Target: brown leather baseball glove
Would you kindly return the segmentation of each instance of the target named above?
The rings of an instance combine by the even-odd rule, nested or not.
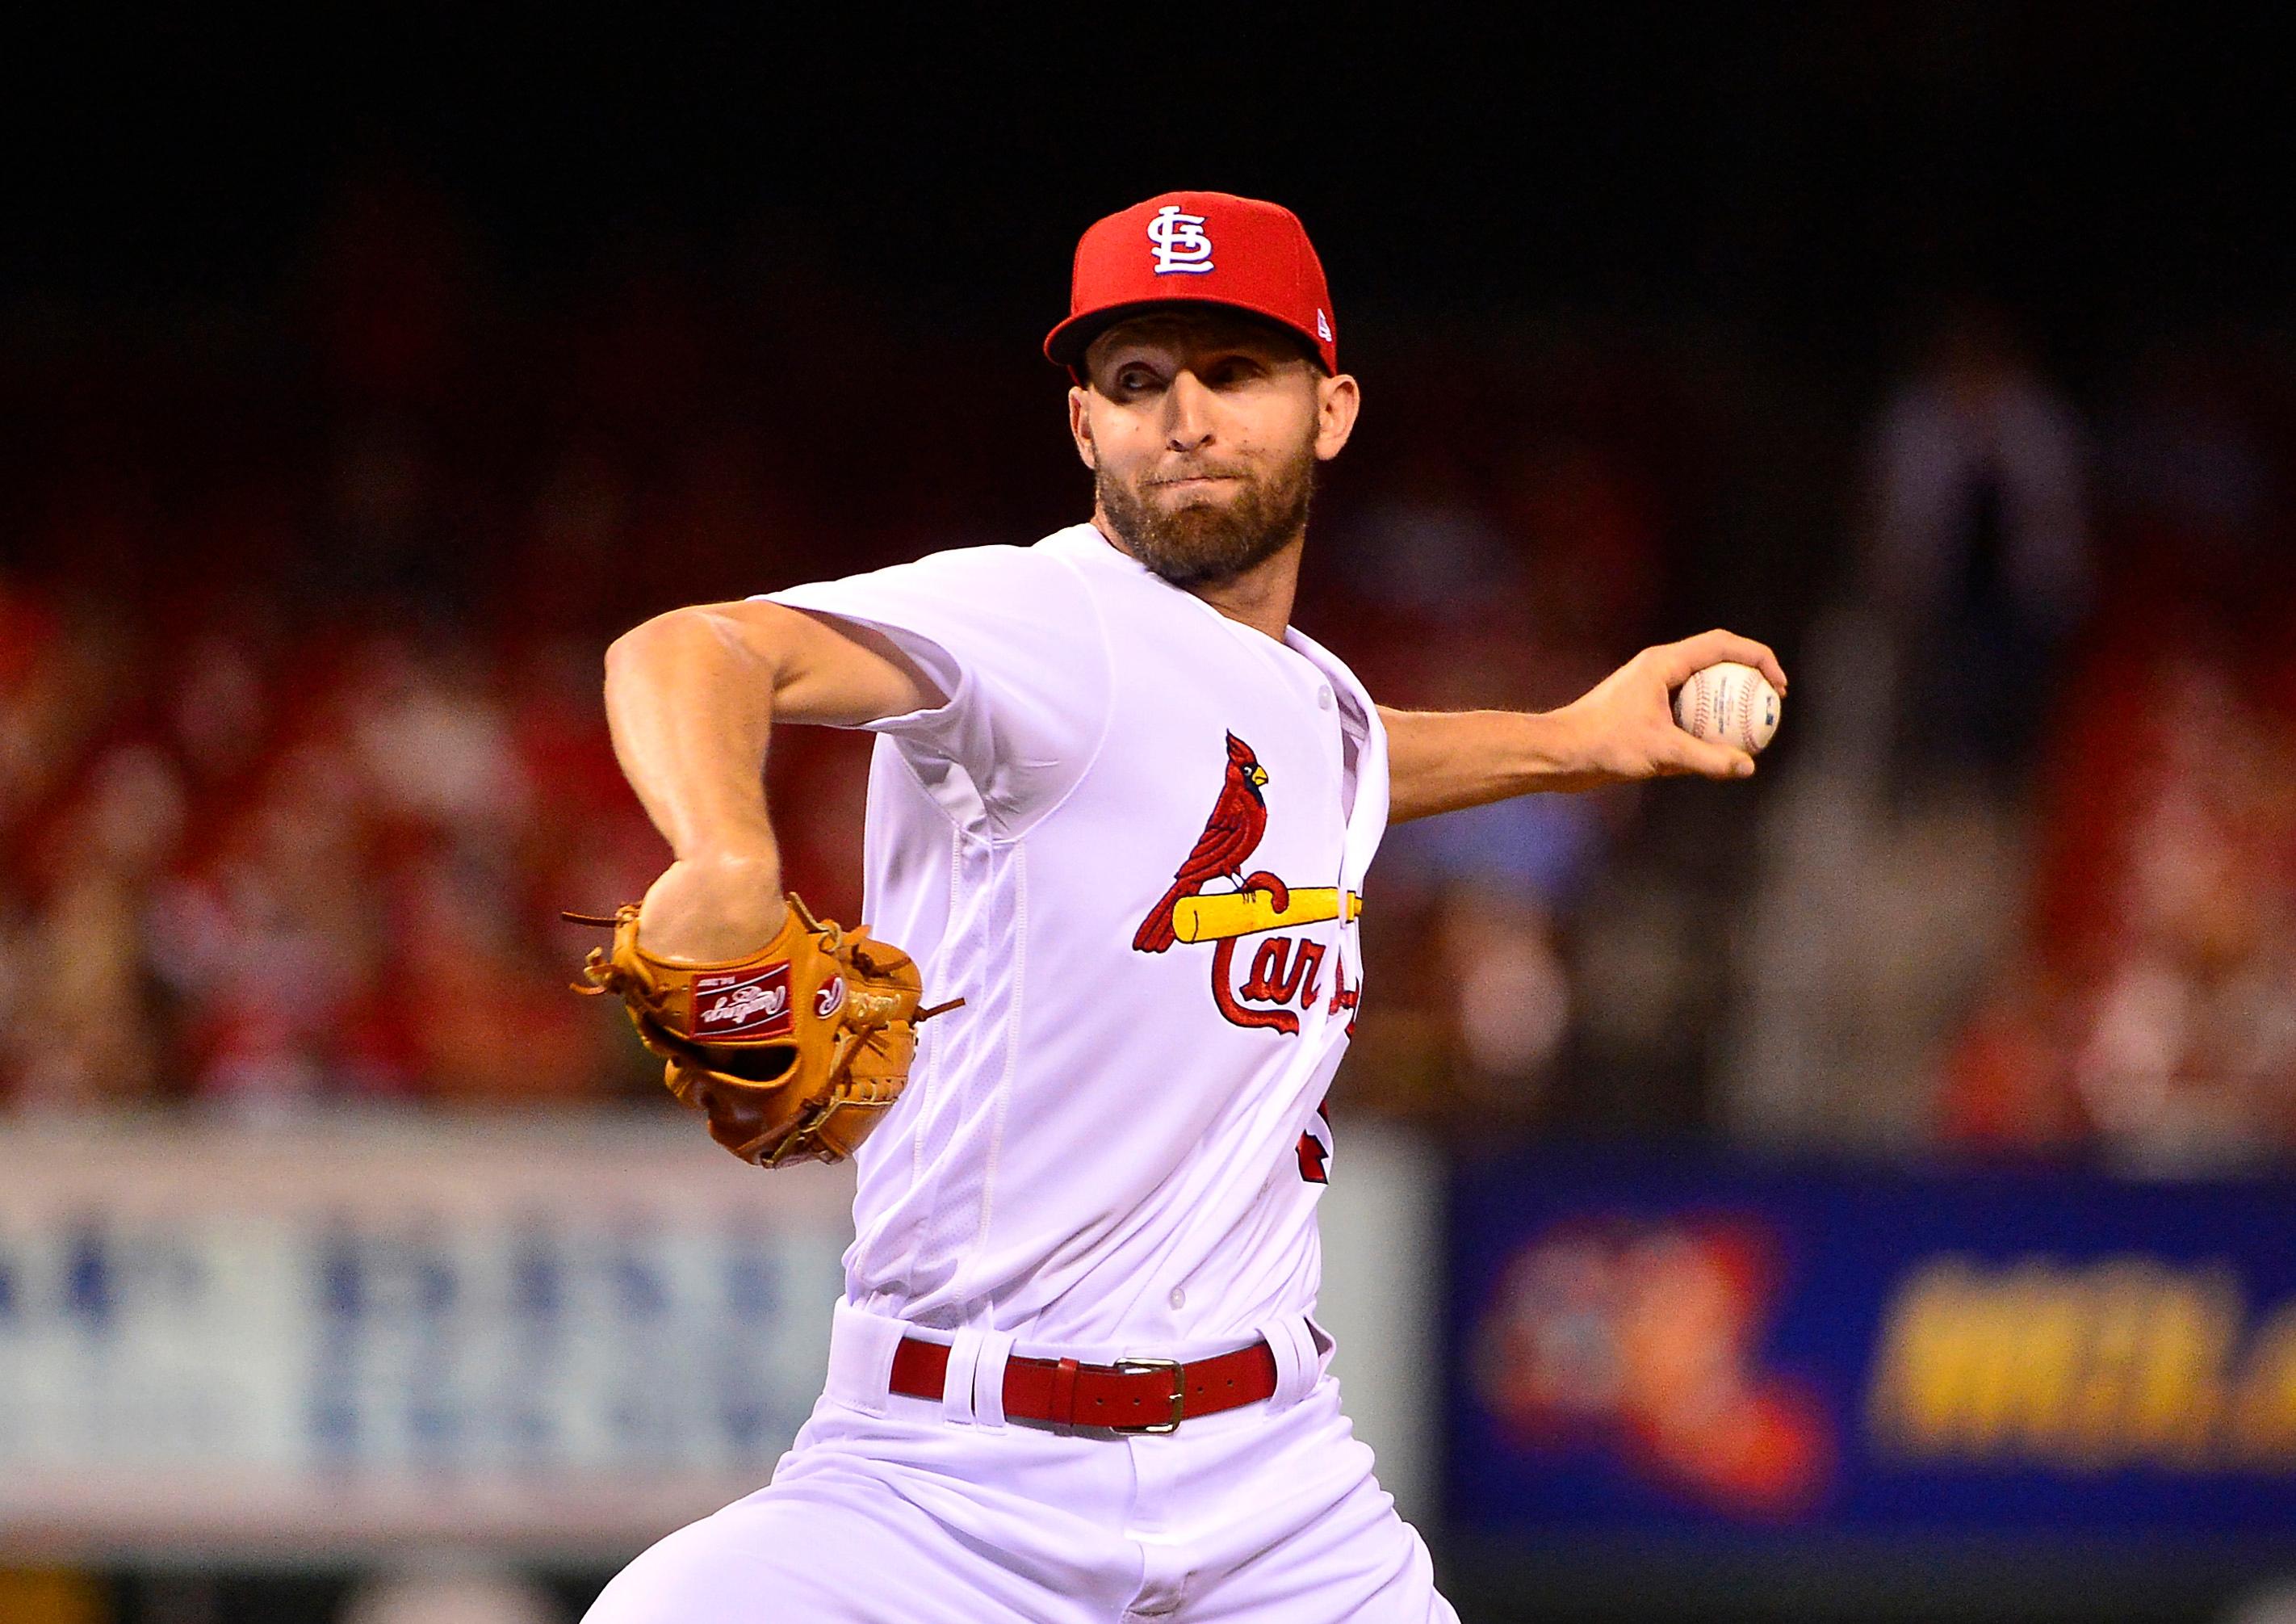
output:
[[[919,972],[906,952],[816,918],[792,892],[787,920],[772,942],[744,960],[699,965],[660,958],[638,943],[639,905],[625,904],[611,918],[567,913],[573,922],[612,927],[611,946],[591,951],[575,992],[621,996],[642,1043],[666,1059],[665,1084],[680,1101],[706,1113],[711,1137],[743,1160],[768,1167],[805,1160],[841,1161],[865,1139],[903,1091],[914,1051],[916,1023],[963,1003],[961,1000],[922,1011]]]

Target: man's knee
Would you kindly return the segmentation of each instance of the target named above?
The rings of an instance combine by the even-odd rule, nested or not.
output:
[[[875,1484],[848,1483],[833,1494],[773,1488],[674,1532],[640,1554],[607,1586],[585,1616],[585,1624],[766,1624],[769,1621],[805,1620],[807,1624],[928,1624],[945,1616],[951,1576],[933,1572],[934,1530],[917,1511]]]
[[[768,1617],[770,1579],[750,1554],[741,1551],[710,1517],[675,1531],[642,1553],[607,1585],[585,1616],[585,1624],[725,1624]]]

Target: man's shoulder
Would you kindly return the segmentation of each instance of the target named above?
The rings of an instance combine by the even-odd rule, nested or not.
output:
[[[947,548],[925,554],[909,564],[892,568],[955,588],[977,588],[990,590],[1063,590],[1072,588],[1077,579],[1074,565],[1084,552],[1078,532],[1091,532],[1087,524],[1054,532],[1030,545],[992,543]]]
[[[1363,694],[1364,687],[1360,679],[1347,662],[1323,644],[1295,627],[1286,627],[1284,640],[1286,646],[1305,657],[1343,688]]]

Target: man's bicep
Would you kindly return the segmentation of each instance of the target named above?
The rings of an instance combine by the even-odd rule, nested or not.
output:
[[[935,678],[882,632],[853,621],[758,599],[713,606],[709,612],[768,660],[775,673],[774,710],[775,721],[857,728],[941,705],[947,697]]]
[[[948,790],[953,812],[1011,833],[1060,799],[1088,764],[1104,729],[1112,686],[1098,609],[1075,569],[1035,549],[986,547],[953,550],[861,575],[796,586],[772,594],[769,602],[816,617],[877,657],[878,672],[897,672],[906,692],[876,691],[875,705],[900,697],[914,703],[860,721],[849,706],[838,720],[889,736],[924,777]],[[816,706],[814,714],[829,721],[829,706]]]

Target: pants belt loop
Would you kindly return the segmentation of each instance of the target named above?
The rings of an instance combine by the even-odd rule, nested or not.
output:
[[[1310,1339],[1304,1316],[1292,1315],[1261,1323],[1255,1331],[1267,1341],[1276,1364],[1276,1385],[1268,1403],[1271,1413],[1295,1405],[1311,1390],[1321,1373],[1319,1357]]]
[[[1015,1341],[1012,1334],[985,1330],[981,1334],[980,1349],[975,1365],[972,1394],[972,1412],[979,1425],[999,1428],[1004,1427],[1004,1384],[1007,1363]]]
[[[1049,1399],[1050,1420],[1058,1425],[1075,1425],[1076,1389],[1080,1362],[1071,1358],[1062,1358],[1057,1361]]]
[[[976,1327],[963,1327],[955,1332],[946,1373],[942,1399],[943,1419],[966,1425],[973,1422],[975,1372],[982,1350],[983,1332]]]
[[[892,1362],[906,1328],[900,1322],[859,1310],[840,1298],[834,1304],[826,1389],[832,1397],[871,1415],[886,1414]]]

